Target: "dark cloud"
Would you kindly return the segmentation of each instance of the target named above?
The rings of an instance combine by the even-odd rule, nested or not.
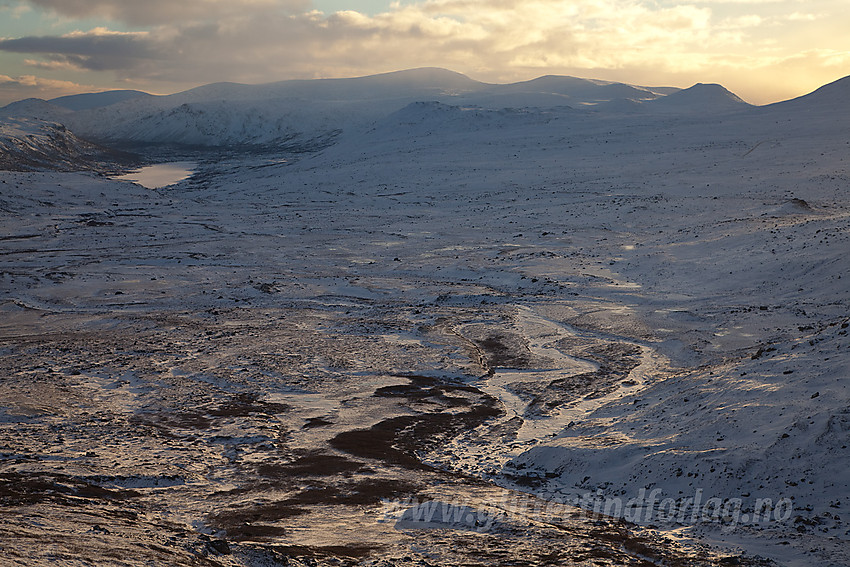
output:
[[[67,68],[87,69],[97,71],[131,69],[137,67],[142,60],[161,59],[163,55],[158,46],[151,42],[148,33],[104,33],[96,31],[88,33],[78,33],[62,36],[25,37],[13,39],[0,40],[0,51],[43,55],[49,62],[34,65],[44,68],[63,66]]]
[[[140,5],[161,16],[176,9],[199,16],[154,26],[143,32],[118,34],[101,30],[58,37],[29,37],[0,41],[0,50],[40,54],[42,62],[32,62],[39,68],[71,68],[114,71],[119,80],[201,83],[218,81],[263,82],[289,77],[342,76],[425,66],[441,66],[467,72],[479,69],[557,68],[621,61],[630,51],[612,47],[623,43],[620,22],[615,15],[600,10],[608,0],[575,0],[568,8],[559,0],[545,0],[530,7],[517,0],[503,0],[494,3],[466,0],[433,0],[396,7],[374,17],[347,10],[328,15],[317,12],[290,13],[279,8],[294,4],[263,0],[190,2],[185,6],[172,0],[166,4],[158,0]],[[30,0],[38,4],[80,15],[95,10],[121,10],[125,20],[141,8],[106,0]],[[662,25],[656,16],[645,29],[629,30],[635,44]],[[211,9],[207,18],[195,13],[200,5]],[[692,10],[673,14],[680,18],[704,13]],[[239,9],[230,18],[219,17],[222,11]],[[596,28],[592,34],[582,31],[590,21]],[[664,41],[681,41],[682,34]]]
[[[36,36],[0,40],[0,50],[4,51],[22,53],[71,54],[81,56],[103,55],[107,53],[119,57],[152,57],[155,53],[153,46],[145,39],[147,34],[108,34],[88,33],[63,36]]]
[[[270,14],[279,13],[293,13],[308,10],[311,5],[310,0],[29,0],[29,4],[72,18],[84,18],[97,17],[126,23],[135,26],[146,26],[198,20],[211,20],[238,16],[245,13],[262,11]]]

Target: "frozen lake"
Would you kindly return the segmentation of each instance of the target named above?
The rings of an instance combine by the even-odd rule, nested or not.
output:
[[[135,182],[149,189],[155,189],[169,186],[185,179],[192,175],[197,166],[197,163],[188,161],[180,161],[153,165],[144,167],[136,171],[113,178],[118,180]]]

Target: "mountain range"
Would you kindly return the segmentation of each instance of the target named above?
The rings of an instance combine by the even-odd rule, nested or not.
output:
[[[765,107],[753,107],[720,85],[698,84],[688,88],[638,86],[615,82],[550,75],[511,84],[492,84],[476,81],[462,74],[440,68],[421,68],[356,78],[339,79],[293,80],[257,85],[214,83],[171,95],[157,96],[138,91],[124,90],[74,95],[49,100],[25,99],[0,108],[0,143],[7,153],[3,167],[30,167],[33,162],[46,166],[45,156],[58,151],[54,166],[65,170],[75,162],[69,158],[74,152],[90,155],[96,146],[146,152],[157,147],[206,149],[225,148],[268,149],[288,151],[314,150],[329,145],[343,132],[361,131],[416,102],[437,102],[451,107],[495,110],[510,108],[559,113],[580,112],[592,115],[699,115],[832,107],[837,111],[845,102],[849,79],[843,79],[803,97]],[[69,151],[77,142],[56,144],[51,141],[70,135],[86,141],[86,148]]]
[[[147,145],[189,146],[207,148],[242,146],[255,147],[312,148],[325,146],[343,131],[363,128],[415,102],[434,101],[453,106],[489,109],[516,108],[579,110],[590,112],[696,112],[737,111],[750,106],[720,86],[699,85],[685,90],[669,87],[644,87],[564,76],[545,76],[529,81],[506,84],[486,84],[455,72],[434,68],[423,68],[349,79],[292,80],[258,85],[214,83],[164,97],[126,90],[74,95],[50,100],[28,99],[0,108],[0,125],[19,118],[42,122],[41,131],[53,131],[52,123],[60,124],[81,138],[110,147],[136,148]],[[4,128],[1,135],[7,140],[19,130]]]

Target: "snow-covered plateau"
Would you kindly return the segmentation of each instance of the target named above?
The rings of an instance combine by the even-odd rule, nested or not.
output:
[[[711,565],[850,566],[850,111],[850,77],[788,102],[752,107],[716,84],[674,90],[553,76],[511,85],[488,85],[436,68],[361,78],[252,85],[217,84],[161,98],[128,91],[48,101],[26,100],[0,110],[0,358],[0,557],[4,565]],[[154,190],[106,176],[166,157],[198,164],[194,176]]]

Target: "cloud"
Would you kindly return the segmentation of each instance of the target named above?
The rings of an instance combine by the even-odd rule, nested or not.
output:
[[[162,58],[163,54],[159,52],[156,44],[150,40],[148,32],[113,32],[100,27],[87,32],[75,32],[60,36],[25,37],[21,38],[0,40],[0,50],[14,53],[43,54],[48,61],[26,60],[31,66],[44,69],[70,69],[103,71],[107,70],[127,72],[137,68],[141,63]]]
[[[818,20],[821,16],[813,14],[807,13],[794,12],[786,16],[785,19],[788,21],[805,21],[809,22]]]
[[[68,88],[75,88],[81,86],[76,83],[68,81],[41,78],[31,75],[20,76],[15,78],[5,75],[0,75],[0,86],[7,87],[21,87],[45,89]]]
[[[0,100],[7,101],[19,100],[32,97],[48,99],[70,94],[78,93],[85,90],[101,90],[91,85],[83,85],[70,81],[43,78],[32,75],[25,75],[14,77],[0,74]]]
[[[693,55],[707,43],[722,44],[727,40],[721,35],[712,36],[710,9],[687,6],[653,9],[636,0],[578,0],[568,3],[556,0],[507,1],[484,2],[476,0],[432,0],[400,6],[372,17],[350,10],[327,15],[315,11],[296,14],[248,10],[227,19],[182,21],[153,27],[143,36],[86,33],[58,38],[24,38],[0,42],[0,49],[44,54],[50,62],[65,61],[87,69],[111,69],[138,77],[143,60],[161,59],[161,65],[149,65],[150,79],[211,81],[224,79],[254,82],[289,76],[336,75],[421,66],[439,65],[467,71],[521,68],[583,68],[624,67],[636,62],[657,64],[666,68],[693,68]]]
[[[5,2],[0,4],[0,13],[6,12],[8,14],[4,14],[4,17],[18,20],[19,19],[26,14],[32,11],[32,7],[24,3],[9,5],[5,5]]]
[[[764,13],[751,1],[734,3],[748,5],[731,13],[716,8],[730,2],[717,0],[688,3],[633,0],[421,0],[411,3],[395,3],[385,12],[369,16],[352,10],[326,14],[310,9],[304,0],[214,0],[130,2],[114,0],[29,0],[35,5],[78,18],[98,15],[126,23],[150,22],[143,31],[120,33],[101,28],[59,36],[38,36],[0,40],[0,50],[33,55],[25,60],[32,68],[59,73],[74,70],[111,72],[116,79],[142,85],[190,86],[222,80],[257,83],[283,79],[360,75],[423,66],[447,67],[483,80],[500,81],[527,79],[547,72],[650,83],[668,82],[685,86],[698,80],[724,82],[719,70],[740,76],[778,62],[778,58],[802,51],[784,32],[791,22],[775,13],[780,2]]]
[[[0,40],[0,50],[11,52],[26,53],[63,53],[88,56],[99,55],[110,53],[117,57],[149,57],[155,52],[144,41],[148,34],[144,32],[129,33],[111,32],[102,28],[98,28],[86,33],[80,32],[57,36],[25,37],[21,38]]]
[[[148,0],[141,1],[123,0],[28,0],[31,5],[71,18],[78,19],[95,17],[124,23],[134,26],[144,26],[166,24],[171,22],[182,21],[218,19],[236,17],[247,12],[282,13],[294,13],[306,10],[311,6],[309,0]]]
[[[721,27],[729,29],[741,29],[761,26],[766,21],[761,16],[753,14],[726,19],[721,23]]]
[[[371,16],[348,10],[328,15],[304,9],[305,0],[215,0],[130,2],[115,0],[29,0],[35,5],[74,17],[102,16],[125,22],[154,24],[144,32],[120,34],[99,30],[57,37],[29,37],[0,41],[0,50],[43,55],[45,62],[34,61],[37,67],[65,64],[91,70],[114,70],[120,75],[138,77],[142,68],[148,69],[150,79],[182,78],[201,81],[221,80],[261,81],[283,76],[344,73],[436,65],[466,70],[507,69],[515,65],[529,68],[564,67],[624,67],[638,60],[665,66],[693,67],[692,54],[710,41],[717,45],[727,41],[720,35],[711,38],[711,10],[687,5],[657,8],[638,0],[488,0],[426,0],[410,4],[395,4],[386,12]],[[141,63],[159,60],[156,66]]]
[[[62,70],[66,70],[75,71],[80,70],[80,66],[72,64],[72,63],[65,59],[44,61],[31,59],[25,59],[24,63],[30,67],[38,69],[53,71]]]

